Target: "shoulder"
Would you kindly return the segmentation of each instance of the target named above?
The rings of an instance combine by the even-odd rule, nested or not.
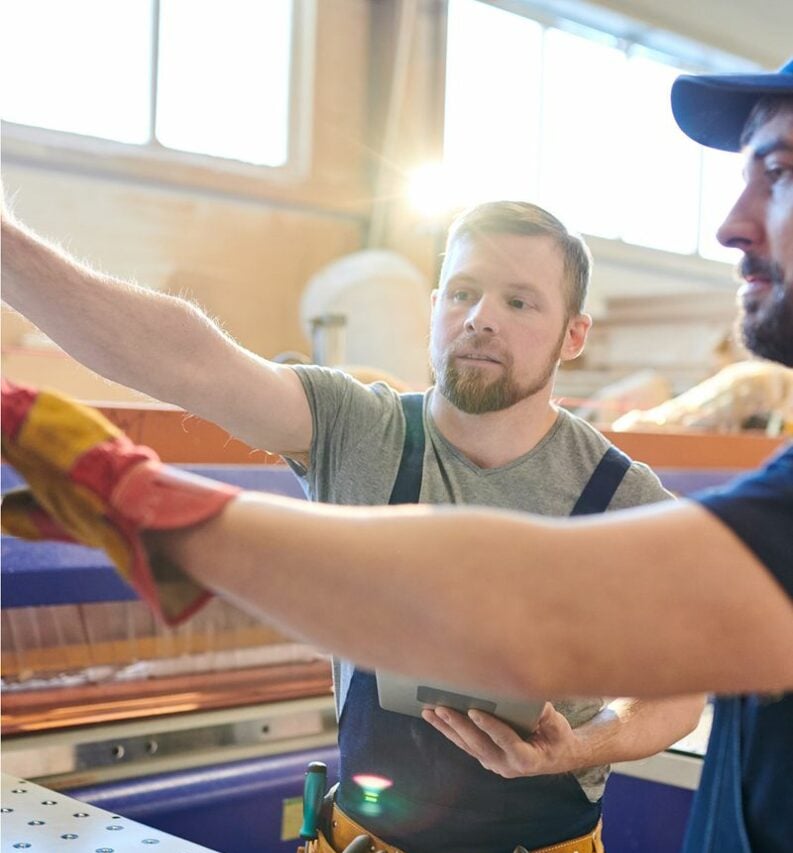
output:
[[[314,365],[294,365],[293,368],[303,385],[311,406],[315,410],[324,405],[349,405],[372,406],[392,409],[399,406],[399,392],[385,381],[365,383],[343,369]]]
[[[629,466],[608,509],[618,509],[671,499],[673,495],[665,489],[656,473],[646,464],[633,459],[617,448],[620,454],[629,462]],[[574,439],[579,448],[583,447],[594,459],[596,465],[610,447],[617,447],[594,426],[577,416],[564,410],[560,410],[560,417],[564,419],[562,425],[564,429],[575,437]]]
[[[663,486],[659,477],[649,466],[644,463],[631,460],[631,464],[627,471],[613,503],[612,509],[648,503],[653,503],[673,499],[674,495]]]
[[[693,499],[707,507],[717,514],[731,512],[734,507],[748,506],[759,509],[769,518],[773,518],[777,513],[788,522],[793,508],[793,445],[790,445],[759,469],[739,477],[721,487],[704,491],[692,496]]]
[[[559,408],[558,413],[559,435],[565,437],[566,440],[573,440],[578,444],[590,447],[594,455],[601,456],[612,444],[600,431],[589,422],[565,409]]]
[[[324,502],[355,505],[387,503],[402,454],[405,436],[405,421],[399,393],[384,382],[364,384],[342,370],[315,366],[300,366],[296,371],[304,384],[311,409],[314,428],[309,463],[295,471],[306,479],[308,495],[313,499]]]

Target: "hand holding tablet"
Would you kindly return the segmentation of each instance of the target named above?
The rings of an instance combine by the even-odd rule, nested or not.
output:
[[[376,674],[379,704],[383,709],[421,718],[422,711],[441,706],[466,714],[471,709],[481,710],[498,718],[509,725],[522,736],[529,736],[534,730],[545,703],[544,700],[518,700],[479,691],[467,692],[458,687],[436,682],[428,683],[377,669]]]

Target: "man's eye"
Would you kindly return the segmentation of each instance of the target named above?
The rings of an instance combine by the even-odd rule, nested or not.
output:
[[[768,165],[764,170],[764,174],[768,182],[773,185],[782,179],[789,176],[793,173],[793,168],[783,165],[775,164],[773,165]]]
[[[511,298],[508,302],[509,306],[518,310],[522,310],[528,307],[528,303],[524,300],[520,298]]]
[[[457,290],[452,292],[451,297],[453,301],[459,302],[463,302],[467,301],[470,297],[470,292],[466,290]]]

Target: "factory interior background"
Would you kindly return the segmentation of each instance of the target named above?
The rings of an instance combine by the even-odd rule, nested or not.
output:
[[[430,295],[437,282],[446,231],[455,213],[479,201],[506,197],[535,201],[585,236],[595,261],[587,309],[595,321],[585,353],[560,369],[554,394],[559,403],[597,425],[635,457],[669,472],[668,485],[679,493],[765,458],[793,428],[793,377],[790,370],[749,358],[734,334],[736,253],[719,246],[713,234],[740,186],[740,156],[702,150],[674,126],[666,93],[677,74],[777,68],[789,58],[793,10],[788,0],[599,0],[221,0],[5,1],[4,6],[2,176],[6,201],[28,225],[102,271],[196,301],[247,349],[284,363],[324,363],[417,391],[430,385],[427,349]],[[305,760],[335,761],[335,726],[327,658],[218,601],[178,630],[163,629],[133,599],[48,601],[41,591],[18,591],[3,574],[3,748],[5,772],[115,811],[215,850],[293,850]],[[3,375],[98,403],[142,440],[161,443],[166,460],[198,466],[245,464],[271,490],[300,495],[293,476],[279,461],[84,369],[18,313],[2,307]],[[703,747],[701,739],[658,762],[615,774],[614,800],[659,838],[682,830]],[[200,784],[209,778],[230,812],[213,816]],[[669,788],[675,805],[659,806],[640,784]],[[170,779],[157,796],[134,785],[153,777]],[[631,842],[612,838],[608,851],[628,851],[644,829],[634,828]],[[219,781],[231,767],[238,774],[225,790]]]

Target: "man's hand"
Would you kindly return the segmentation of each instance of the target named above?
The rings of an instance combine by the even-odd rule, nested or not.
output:
[[[422,712],[422,717],[461,749],[479,761],[484,768],[507,778],[564,773],[587,766],[584,745],[565,717],[554,709],[550,702],[546,702],[534,733],[526,740],[508,725],[489,714],[479,711],[469,711],[467,716],[452,710],[440,707]]]
[[[49,539],[79,543],[104,549],[121,573],[158,615],[171,625],[182,621],[204,604],[211,593],[161,555],[151,553],[143,534],[147,531],[167,531],[195,525],[218,515],[240,490],[215,481],[189,475],[165,465],[151,448],[136,445],[98,412],[53,391],[41,391],[2,380],[2,456],[26,479],[27,487],[4,496],[2,510],[2,531],[30,540]]]

